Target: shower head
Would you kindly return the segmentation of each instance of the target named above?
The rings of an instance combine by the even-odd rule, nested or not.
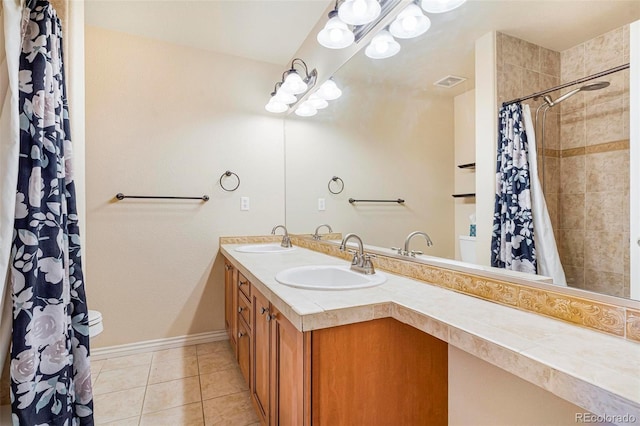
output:
[[[593,91],[602,89],[607,87],[611,84],[606,81],[600,81],[587,84],[580,87],[572,90],[564,94],[554,101],[547,95],[543,97],[546,104],[550,107],[554,106],[574,95],[579,92],[584,91]]]

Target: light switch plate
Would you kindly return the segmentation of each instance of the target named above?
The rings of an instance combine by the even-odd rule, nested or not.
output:
[[[325,203],[325,199],[323,198],[318,198],[318,211],[325,211],[326,209]]]

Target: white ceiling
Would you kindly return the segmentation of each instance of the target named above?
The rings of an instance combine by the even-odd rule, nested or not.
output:
[[[85,24],[189,46],[286,66],[316,22],[323,17],[323,13],[332,0],[123,0],[87,0],[85,4]]]

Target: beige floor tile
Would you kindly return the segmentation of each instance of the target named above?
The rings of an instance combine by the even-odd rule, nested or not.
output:
[[[259,419],[253,409],[248,391],[243,392],[204,401],[203,406],[205,425],[247,425],[257,423]]]
[[[138,366],[106,371],[100,373],[93,387],[93,394],[98,395],[116,391],[129,389],[146,386],[149,373],[149,365],[144,365],[142,366]]]
[[[228,340],[222,340],[224,341],[219,341],[203,344],[196,345],[197,352],[197,356],[209,354],[216,352],[226,351],[231,352],[231,347]]]
[[[201,401],[196,403],[189,404],[174,408],[143,415],[141,419],[140,426],[199,426],[204,425],[202,405]]]
[[[197,354],[195,345],[184,347],[176,348],[153,352],[153,362],[160,362],[187,357],[196,356]]]
[[[104,423],[97,423],[101,426],[138,426],[140,421],[140,416],[135,416],[137,417],[133,417],[126,419],[116,420],[112,422]]]
[[[105,363],[105,360],[100,360],[98,361],[92,361],[90,362],[91,368],[91,373],[98,375]]]
[[[153,361],[151,367],[149,378],[149,384],[164,382],[198,375],[198,366],[197,357],[193,356],[193,357],[182,358],[160,362]]]
[[[94,416],[96,424],[102,424],[132,418],[141,414],[145,391],[144,387],[143,387],[94,396]]]
[[[148,385],[144,402],[143,413],[149,413],[200,401],[201,400],[199,376],[185,378],[161,383]]]
[[[239,369],[240,368],[230,368],[232,369],[218,371],[213,373],[200,375],[202,399],[204,400],[215,398],[226,395],[237,393],[248,389],[248,387]]]
[[[201,374],[205,374],[228,369],[238,365],[234,355],[231,351],[220,351],[200,356],[198,356],[199,372]]]
[[[101,369],[100,372],[111,370],[144,365],[151,365],[152,353],[143,353],[127,356],[107,359]]]

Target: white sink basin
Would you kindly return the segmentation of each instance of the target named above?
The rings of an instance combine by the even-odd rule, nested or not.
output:
[[[292,247],[286,248],[281,246],[280,243],[271,243],[267,244],[257,244],[241,246],[236,248],[235,251],[247,253],[275,253],[288,252],[296,249]]]
[[[367,275],[350,270],[350,265],[341,266],[339,265],[323,265],[319,266],[305,266],[286,269],[279,272],[275,277],[276,281],[286,285],[299,288],[319,290],[345,290],[371,287],[379,285],[385,282],[387,278],[385,274],[378,272],[371,275]]]

